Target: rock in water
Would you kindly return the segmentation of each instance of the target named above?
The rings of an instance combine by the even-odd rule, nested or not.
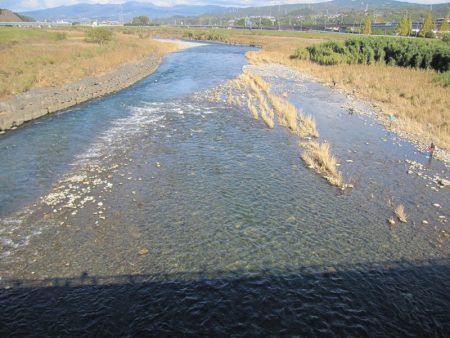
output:
[[[149,250],[145,248],[144,248],[140,250],[139,249],[138,255],[141,256],[147,255],[149,252]]]

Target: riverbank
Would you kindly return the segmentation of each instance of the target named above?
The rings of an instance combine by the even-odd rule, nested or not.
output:
[[[26,122],[123,89],[137,82],[150,74],[158,67],[165,55],[176,50],[199,45],[173,40],[158,41],[145,37],[128,36],[116,31],[112,42],[104,45],[90,44],[83,40],[83,32],[71,30],[66,32],[57,32],[41,30],[22,30],[10,28],[0,30],[0,43],[4,59],[0,68],[0,133],[16,128]],[[54,37],[62,37],[61,40]]]
[[[0,103],[0,132],[3,131],[16,128],[24,123],[38,118],[76,105],[96,98],[116,92],[130,86],[154,72],[161,62],[164,57],[157,55],[151,55],[140,61],[128,64],[122,65],[113,71],[103,76],[87,77],[69,84],[53,88],[41,88],[33,89],[27,92],[18,94]],[[163,43],[176,44],[175,50],[186,48],[194,47],[200,44],[183,42],[176,40],[159,40]]]

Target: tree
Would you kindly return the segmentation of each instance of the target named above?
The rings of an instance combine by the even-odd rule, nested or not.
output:
[[[149,25],[150,21],[149,17],[147,16],[136,16],[138,17],[134,17],[132,21],[132,25],[144,26]]]
[[[407,36],[410,36],[412,33],[412,19],[410,15],[408,15],[407,18]]]
[[[448,22],[449,18],[448,14],[443,20],[441,25],[439,29],[439,31],[443,32],[448,31],[450,30],[450,26]]]
[[[364,20],[364,26],[362,32],[363,34],[367,34],[370,35],[372,33],[371,28],[371,20],[370,16],[366,16]]]
[[[428,34],[432,32],[433,26],[433,22],[431,12],[430,12],[425,19],[421,29],[419,32],[419,36],[424,37]]]
[[[112,31],[106,28],[100,27],[96,28],[89,29],[85,34],[86,40],[88,42],[90,42],[102,44],[111,40],[112,40],[112,35],[113,35]]]
[[[411,35],[411,29],[412,21],[410,16],[406,15],[404,15],[401,19],[399,26],[397,27],[397,31],[399,35],[403,36],[407,36]]]

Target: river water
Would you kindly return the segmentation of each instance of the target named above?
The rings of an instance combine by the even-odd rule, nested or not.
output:
[[[217,335],[384,336],[447,336],[450,332],[450,258],[448,189],[431,184],[424,176],[448,176],[447,168],[385,130],[368,115],[349,115],[344,107],[348,98],[308,79],[295,78],[283,68],[248,67],[266,78],[277,92],[288,92],[290,101],[316,118],[321,138],[331,143],[345,178],[355,185],[353,191],[334,189],[302,163],[297,138],[281,128],[267,129],[261,120],[254,120],[244,108],[210,100],[210,90],[241,73],[248,47],[207,45],[171,54],[153,75],[125,90],[38,121],[0,137],[0,332],[1,336],[34,335],[76,336],[83,335],[141,336]],[[404,204],[409,216],[408,223],[389,226],[386,221],[393,213],[391,204]],[[405,158],[424,165],[421,175],[409,174]]]

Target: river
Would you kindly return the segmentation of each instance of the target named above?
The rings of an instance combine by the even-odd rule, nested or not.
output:
[[[210,90],[241,73],[248,47],[210,44],[177,52],[167,57],[156,73],[127,89],[34,122],[0,137],[0,336],[150,336],[269,336],[447,336],[450,331],[450,258],[448,191],[423,177],[448,176],[448,168],[387,131],[369,115],[347,114],[348,97],[307,79],[294,78],[285,68],[248,67],[266,78],[277,92],[288,92],[290,102],[316,118],[321,138],[330,142],[345,178],[356,187],[345,191],[332,187],[302,163],[297,138],[282,128],[268,129],[261,120],[254,120],[244,108],[210,100]],[[396,203],[405,204],[409,221],[391,226],[386,221]],[[406,173],[411,166],[404,160],[412,160],[421,165],[420,175]]]

